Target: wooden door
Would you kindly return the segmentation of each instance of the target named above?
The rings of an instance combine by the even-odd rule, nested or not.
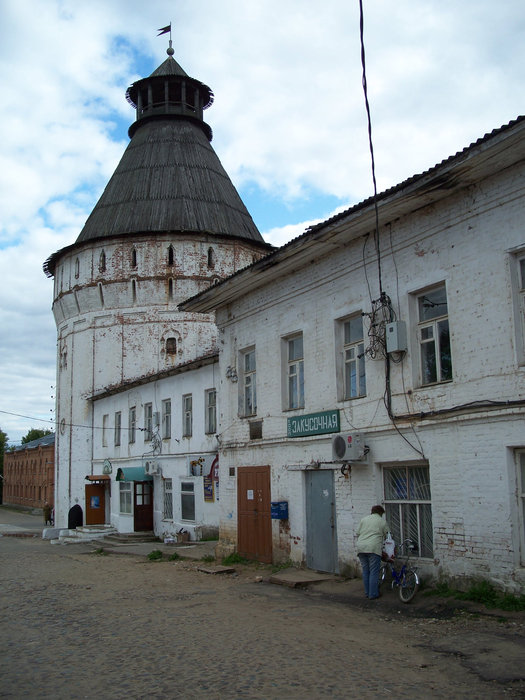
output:
[[[138,532],[143,531],[149,531],[153,530],[153,490],[151,481],[134,481],[134,531]]]
[[[86,525],[105,524],[105,485],[101,484],[87,484],[85,488],[86,507],[85,511],[86,515]]]
[[[266,563],[272,563],[272,537],[270,487],[270,466],[261,467],[238,467],[238,491],[237,496],[238,518],[238,542],[237,549],[239,554],[244,557]]]

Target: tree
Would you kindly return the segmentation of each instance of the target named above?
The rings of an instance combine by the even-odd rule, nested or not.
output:
[[[31,428],[25,436],[21,440],[21,444],[26,444],[32,441],[48,435],[52,434],[52,431],[48,429],[39,429]]]
[[[3,473],[4,453],[7,449],[8,435],[4,431],[0,429],[0,503],[2,503],[3,483]]]

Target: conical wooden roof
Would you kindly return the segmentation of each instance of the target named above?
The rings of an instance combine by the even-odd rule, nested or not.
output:
[[[78,237],[77,242],[84,242],[90,239],[126,234],[152,232],[200,232],[237,237],[263,242],[262,237],[202,129],[190,120],[169,118],[157,119],[142,124],[136,131],[112,177]]]
[[[201,233],[244,239],[267,246],[211,145],[211,128],[202,120],[202,112],[213,103],[213,93],[208,86],[188,76],[170,54],[168,58],[150,76],[131,84],[126,94],[127,100],[137,108],[137,119],[129,129],[131,139],[120,162],[74,244],[51,255],[44,264],[45,274],[52,276],[61,253],[81,243],[124,235],[170,233]]]

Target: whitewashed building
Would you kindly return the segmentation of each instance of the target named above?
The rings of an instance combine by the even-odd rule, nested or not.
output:
[[[114,524],[129,530],[132,521],[119,511],[120,493],[107,479],[91,479],[109,475],[99,471],[101,457],[117,464],[124,450],[117,444],[103,451],[98,439],[105,429],[99,418],[114,421],[118,401],[108,396],[130,397],[121,387],[186,366],[217,351],[217,333],[213,315],[179,311],[177,305],[181,301],[258,259],[271,248],[262,238],[211,145],[212,131],[203,120],[203,111],[213,103],[212,89],[186,74],[173,57],[171,46],[166,60],[149,76],[130,85],[125,96],[136,111],[136,120],[129,129],[130,143],[103,193],[75,242],[51,255],[44,264],[45,273],[54,279],[53,312],[57,327],[55,498],[56,526],[61,528],[104,523],[111,514]],[[187,452],[209,453],[213,439],[201,437],[194,445],[186,445]],[[137,489],[155,487],[159,479],[139,481],[140,472],[126,472]],[[137,398],[136,428],[145,429],[143,405],[154,400]],[[121,429],[129,430],[127,407],[121,408]],[[196,387],[200,393],[202,373],[195,371]],[[104,507],[96,488],[105,486]],[[181,446],[170,451],[183,459]],[[138,459],[139,455],[131,450],[126,458]],[[163,493],[153,495],[156,504],[162,500]],[[195,393],[185,385],[186,393]],[[144,388],[146,398],[151,388]]]
[[[215,313],[220,339],[220,548],[265,561],[292,561],[319,570],[346,573],[357,570],[356,527],[374,503],[383,503],[395,539],[413,538],[424,575],[461,581],[474,577],[488,578],[506,589],[521,590],[525,583],[525,118],[519,118],[423,173],[377,196],[378,229],[373,197],[308,230],[305,234],[180,306],[184,312]]]
[[[90,520],[94,509],[105,509],[103,522],[109,523],[121,533],[153,531],[162,539],[186,533],[192,541],[217,536],[219,519],[218,506],[219,495],[217,437],[217,393],[215,388],[218,372],[218,355],[212,354],[153,376],[104,391],[92,397],[94,425],[101,426],[94,436],[93,455],[93,474],[87,477],[86,520]]]

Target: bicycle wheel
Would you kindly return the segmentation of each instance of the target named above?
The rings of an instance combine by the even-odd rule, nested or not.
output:
[[[407,603],[412,600],[418,589],[419,585],[418,577],[414,571],[408,570],[403,577],[402,581],[399,585],[399,596],[402,602]]]
[[[380,565],[380,567],[378,579],[378,585],[380,589],[381,585],[385,582],[388,567],[387,563],[382,561]]]

